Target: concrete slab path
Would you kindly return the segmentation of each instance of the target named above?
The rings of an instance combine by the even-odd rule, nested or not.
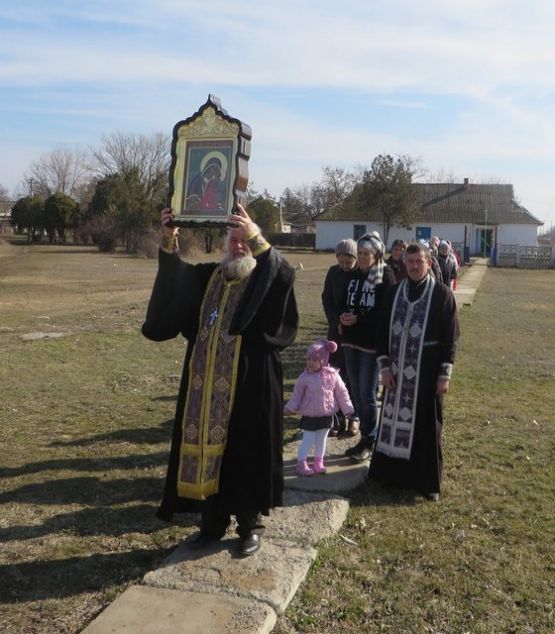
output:
[[[486,258],[476,258],[471,261],[471,264],[464,269],[464,273],[458,282],[457,287],[454,293],[459,309],[464,305],[472,305],[476,292],[487,269],[489,260]]]

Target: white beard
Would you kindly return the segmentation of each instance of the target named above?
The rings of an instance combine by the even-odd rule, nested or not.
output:
[[[249,276],[257,264],[255,258],[250,255],[246,255],[235,259],[226,255],[222,261],[222,266],[226,279],[243,279]]]

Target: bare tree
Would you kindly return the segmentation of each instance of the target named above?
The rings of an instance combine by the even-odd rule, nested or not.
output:
[[[438,183],[452,184],[460,181],[455,174],[452,169],[441,169],[434,172],[427,170],[423,178],[424,182],[429,184]]]
[[[282,207],[283,218],[294,227],[299,228],[303,228],[311,222],[312,218],[310,196],[310,188],[307,184],[299,187],[285,189],[280,200]]]
[[[1,184],[0,185],[0,202],[3,202],[11,200],[10,199],[9,193],[8,189]]]
[[[148,201],[162,201],[166,190],[167,178],[170,162],[170,139],[162,133],[156,133],[150,137],[125,133],[117,132],[111,135],[103,137],[100,148],[93,151],[93,167],[99,177],[112,176],[116,174],[125,175],[136,171],[145,189],[145,195]]]
[[[79,191],[90,175],[89,156],[86,151],[78,148],[61,147],[53,151],[43,155],[32,164],[24,176],[23,190],[32,196],[38,195],[44,198],[56,193],[62,193],[77,198]]]
[[[326,166],[323,169],[322,177],[320,181],[313,183],[310,189],[310,202],[313,216],[324,211],[337,207],[343,203],[353,190],[356,181],[354,173],[348,171],[340,167]]]
[[[352,193],[356,180],[355,174],[339,167],[325,166],[322,170],[322,175],[321,179],[310,184],[285,189],[281,197],[284,218],[294,226],[308,226],[314,217],[323,212],[340,206]]]

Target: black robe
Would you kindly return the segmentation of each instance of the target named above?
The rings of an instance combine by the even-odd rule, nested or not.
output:
[[[459,334],[458,316],[454,297],[450,289],[443,284],[437,282],[433,289],[421,358],[414,433],[409,460],[387,456],[376,447],[372,457],[369,473],[370,477],[385,481],[401,488],[411,489],[424,493],[440,493],[443,459],[442,451],[443,397],[436,394],[436,385],[442,363],[453,364],[456,344]],[[378,356],[389,355],[390,320],[396,291],[399,285],[387,289],[378,330]],[[419,293],[411,279],[405,281],[412,286],[412,292]],[[440,345],[426,345],[437,341]],[[381,424],[377,436],[380,438]]]
[[[283,389],[280,350],[294,342],[298,324],[298,316],[293,287],[294,271],[272,247],[256,258],[257,263],[230,323],[229,334],[242,336],[234,403],[229,422],[227,441],[222,461],[219,484],[219,496],[229,513],[257,511],[268,514],[270,508],[282,505],[283,479]],[[148,338],[155,341],[169,340],[181,333],[188,341],[176,411],[165,489],[158,517],[170,521],[174,512],[196,512],[202,509],[202,501],[177,496],[177,479],[182,431],[182,422],[189,379],[189,363],[198,332],[201,306],[208,283],[218,263],[192,264],[184,262],[176,255],[160,251],[159,267],[142,332]]]

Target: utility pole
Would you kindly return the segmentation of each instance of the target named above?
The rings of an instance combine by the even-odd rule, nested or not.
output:
[[[486,257],[487,249],[487,207],[484,208],[485,222],[485,227],[483,235],[483,255],[484,259]]]

